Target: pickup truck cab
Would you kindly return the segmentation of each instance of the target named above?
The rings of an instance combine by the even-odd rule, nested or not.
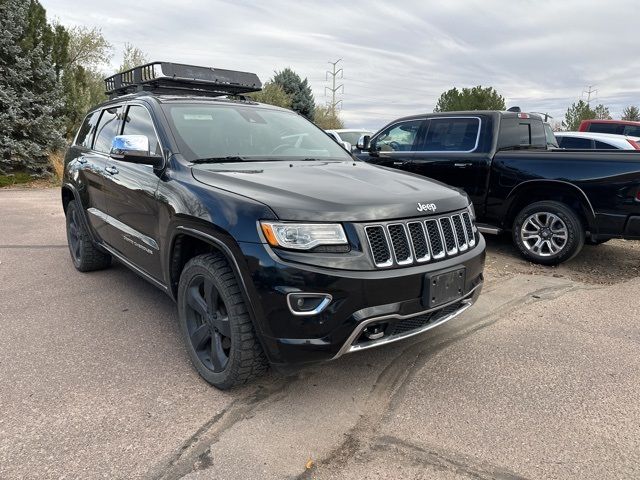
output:
[[[464,190],[473,202],[481,231],[494,234],[506,230],[511,231],[514,243],[525,257],[533,262],[550,265],[565,261],[578,254],[585,242],[600,243],[612,238],[640,239],[640,154],[615,151],[549,150],[543,119],[538,115],[519,112],[485,111],[469,111],[425,114],[402,118],[390,123],[370,138],[362,137],[358,143],[363,152],[357,156],[369,163],[428,177]]]
[[[436,182],[357,161],[320,129],[293,111],[249,101],[238,95],[261,88],[255,74],[157,62],[106,79],[112,99],[90,111],[66,155],[62,194],[71,260],[81,272],[106,268],[114,258],[165,292],[177,302],[179,324],[191,362],[204,379],[222,390],[247,381],[264,371],[268,364],[285,365],[328,360],[416,335],[456,317],[474,303],[482,289],[485,242],[475,225],[468,195]]]

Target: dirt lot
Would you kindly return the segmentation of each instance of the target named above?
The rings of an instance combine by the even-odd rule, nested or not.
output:
[[[410,479],[640,478],[640,279],[640,243],[617,241],[586,249],[581,256],[558,268],[537,267],[519,259],[506,239],[488,238],[487,284],[478,303],[457,319],[418,338],[346,357],[289,374],[272,372],[258,382],[224,394],[208,386],[194,373],[178,336],[175,308],[169,298],[119,265],[101,272],[81,274],[73,270],[66,247],[63,216],[56,189],[0,190],[0,478],[191,478]]]

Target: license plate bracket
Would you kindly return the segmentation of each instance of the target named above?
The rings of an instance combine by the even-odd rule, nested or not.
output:
[[[443,270],[426,274],[424,280],[422,302],[425,307],[432,308],[451,302],[463,296],[465,287],[466,271],[465,267],[454,267],[447,270]]]

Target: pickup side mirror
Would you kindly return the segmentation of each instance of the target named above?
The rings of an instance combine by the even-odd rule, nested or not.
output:
[[[110,153],[111,158],[121,161],[139,164],[150,165],[157,169],[161,168],[164,164],[164,158],[159,155],[151,154],[149,150],[149,141],[147,137],[143,135],[119,135],[114,137]]]
[[[357,148],[362,151],[368,151],[370,147],[370,141],[371,139],[370,135],[362,135],[359,139],[356,145]]]

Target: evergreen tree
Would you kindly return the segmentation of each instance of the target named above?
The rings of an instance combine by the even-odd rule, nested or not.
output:
[[[571,131],[576,131],[583,120],[596,118],[596,112],[590,107],[588,103],[580,99],[578,102],[571,105],[568,109],[565,115],[565,119],[563,123],[564,127]]]
[[[460,91],[455,87],[441,94],[435,107],[434,112],[458,111],[475,110],[505,110],[506,108],[504,97],[498,94],[496,90],[491,87],[476,86],[472,88],[464,88]]]
[[[44,173],[47,169],[49,152],[62,145],[61,123],[57,114],[61,109],[60,92],[52,57],[54,34],[46,22],[46,16],[42,7],[37,1],[11,0],[0,0],[0,169],[5,171],[16,170],[25,170],[31,173]]]
[[[271,82],[280,86],[291,99],[291,108],[307,118],[313,121],[314,117],[315,103],[311,89],[306,78],[302,80],[299,75],[289,68],[288,68],[276,73]]]
[[[637,106],[629,106],[624,108],[621,120],[634,121],[640,121],[640,111]]]

